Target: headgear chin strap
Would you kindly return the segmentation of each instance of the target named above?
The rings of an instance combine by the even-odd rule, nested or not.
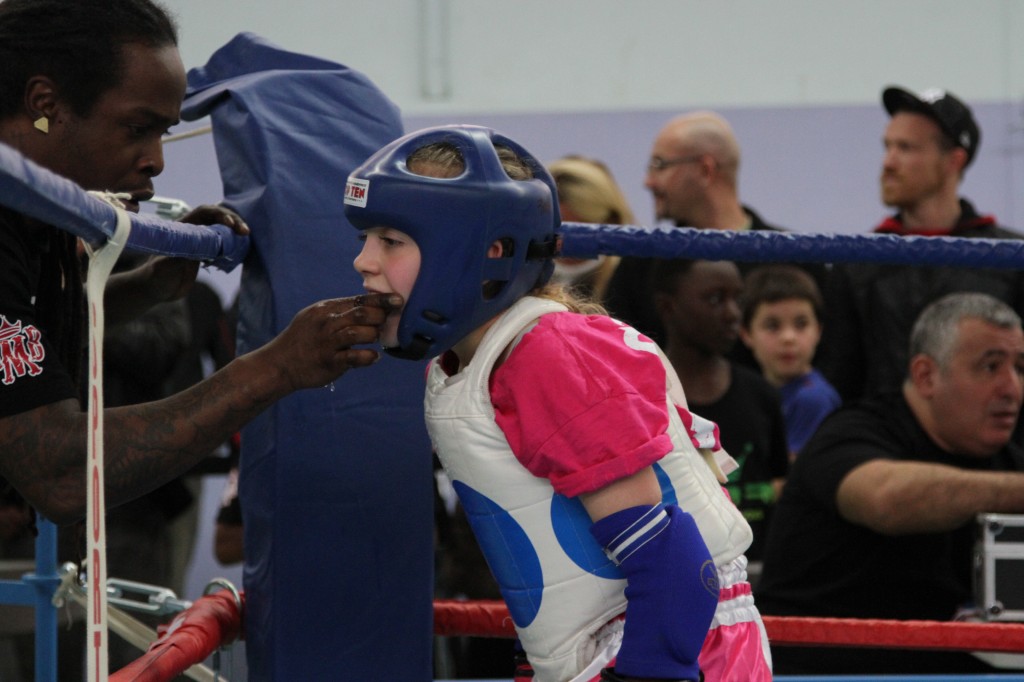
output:
[[[344,198],[346,218],[359,230],[386,226],[409,234],[421,251],[421,266],[398,327],[398,347],[385,349],[391,354],[408,360],[441,354],[489,319],[495,317],[532,289],[547,282],[551,275],[561,221],[554,181],[542,164],[519,144],[493,130],[484,127],[455,125],[429,128],[406,135],[382,148],[349,176]],[[437,178],[414,174],[408,169],[407,160],[412,153],[434,143],[449,143],[459,150],[465,162],[465,171],[453,178]],[[513,180],[505,173],[494,145],[509,147],[532,169],[533,180]],[[488,258],[488,249],[497,240],[503,244],[502,258]]]

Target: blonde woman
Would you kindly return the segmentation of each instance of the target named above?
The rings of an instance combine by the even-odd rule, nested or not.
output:
[[[556,183],[562,221],[606,224],[634,224],[635,219],[623,193],[608,169],[602,162],[584,157],[574,155],[564,157],[548,164],[548,169]],[[571,287],[578,294],[602,303],[609,282],[620,260],[618,256],[601,255],[594,259],[566,258],[556,258],[552,281]]]

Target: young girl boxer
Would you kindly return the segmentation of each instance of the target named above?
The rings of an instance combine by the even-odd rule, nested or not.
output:
[[[382,327],[382,345],[394,356],[414,359],[436,356],[428,368],[425,411],[429,433],[503,594],[537,682],[588,682],[599,680],[771,680],[770,656],[764,631],[744,573],[751,530],[721,490],[714,450],[718,449],[714,425],[688,412],[679,381],[654,343],[587,304],[545,285],[552,271],[560,223],[554,182],[539,162],[520,145],[494,131],[473,126],[446,126],[412,133],[384,147],[350,175],[345,194],[346,214],[366,242],[355,263],[368,291],[401,293],[408,303]]]

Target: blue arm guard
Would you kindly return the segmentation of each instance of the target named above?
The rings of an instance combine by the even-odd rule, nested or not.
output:
[[[610,558],[618,564],[628,581],[625,590],[627,605],[623,641],[616,659],[615,672],[633,677],[698,680],[700,674],[697,660],[714,615],[718,600],[718,583],[715,565],[692,517],[675,505],[659,505],[653,507],[641,506],[624,509],[594,523],[590,530]]]

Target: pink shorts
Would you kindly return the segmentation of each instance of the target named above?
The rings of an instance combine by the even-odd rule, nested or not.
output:
[[[760,614],[755,606],[750,584],[745,579],[745,557],[741,557],[718,571],[722,584],[719,595],[719,602],[711,628],[706,637],[698,660],[706,682],[731,682],[736,681],[769,682],[773,679],[770,650],[766,632]],[[730,581],[730,575],[738,579]]]

